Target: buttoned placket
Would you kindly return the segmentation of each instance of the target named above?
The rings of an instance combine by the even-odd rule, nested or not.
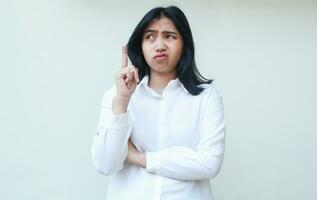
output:
[[[167,113],[166,106],[166,97],[164,92],[159,98],[158,115],[158,141],[158,150],[159,152],[164,144],[164,140],[166,133],[166,111]],[[155,189],[156,190],[155,195],[155,200],[161,199],[163,183],[163,180],[161,176],[156,176],[156,180]]]
[[[170,90],[175,87],[176,83],[177,82],[173,81],[168,84],[164,90],[163,89],[162,95],[157,94],[153,89],[147,86],[146,89],[153,97],[158,98],[158,132],[157,136],[158,146],[158,150],[159,152],[164,144],[164,139],[166,136],[166,123],[167,103],[167,97]],[[161,176],[157,175],[156,175],[155,179],[154,200],[160,200],[162,195],[163,185],[163,180]]]

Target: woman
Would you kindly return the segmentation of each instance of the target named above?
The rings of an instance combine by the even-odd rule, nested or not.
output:
[[[222,165],[224,152],[224,132],[225,128],[222,101],[220,94],[216,90],[213,82],[202,77],[196,67],[194,57],[194,47],[192,35],[187,19],[181,10],[174,6],[164,8],[160,7],[150,10],[142,19],[136,27],[127,45],[122,52],[122,67],[116,76],[116,85],[104,93],[102,101],[97,133],[94,138],[92,149],[92,154],[94,165],[99,172],[106,175],[110,175],[107,197],[110,200],[149,200],[153,199],[176,200],[200,200],[213,199],[209,180],[217,175]],[[128,65],[128,55],[131,60],[133,65]]]

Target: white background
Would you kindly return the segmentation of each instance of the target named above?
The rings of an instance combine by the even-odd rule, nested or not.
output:
[[[1,0],[0,5],[0,187],[0,199],[9,200],[29,199],[34,200],[85,200],[89,199],[100,200],[105,199],[107,182],[107,177],[100,175],[94,168],[91,160],[90,147],[96,129],[100,103],[103,92],[114,83],[114,76],[121,64],[121,46],[127,42],[134,28],[147,11],[156,6],[175,4],[184,11],[190,23],[195,41],[197,65],[203,75],[216,80],[216,86],[223,96],[227,128],[225,161],[221,172],[212,182],[213,193],[218,200],[313,200],[317,195],[316,189],[317,179],[316,93],[317,41],[317,1],[258,0],[196,1],[147,1],[65,0],[13,0],[7,1]]]

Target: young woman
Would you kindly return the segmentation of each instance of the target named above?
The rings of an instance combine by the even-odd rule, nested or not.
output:
[[[107,197],[108,200],[151,200],[155,199],[172,200],[209,200],[213,198],[209,180],[217,175],[223,162],[225,138],[225,127],[222,100],[212,81],[203,78],[197,69],[194,58],[194,44],[190,28],[187,19],[181,10],[174,6],[164,8],[160,7],[150,10],[137,25],[127,45],[122,52],[122,67],[116,75],[116,84],[103,95],[97,133],[94,137],[92,148],[92,154],[94,165],[99,172],[105,175],[110,175]],[[133,64],[128,65],[128,56]]]

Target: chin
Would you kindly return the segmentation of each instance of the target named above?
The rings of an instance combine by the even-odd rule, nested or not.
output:
[[[164,68],[166,69],[158,68],[160,69],[157,68],[153,69],[152,67],[151,71],[155,73],[166,74],[174,73],[174,70],[173,70],[169,68]]]
[[[175,69],[169,65],[164,63],[158,64],[160,63],[152,63],[151,67],[150,67],[152,71],[163,73],[169,73],[174,71]]]

